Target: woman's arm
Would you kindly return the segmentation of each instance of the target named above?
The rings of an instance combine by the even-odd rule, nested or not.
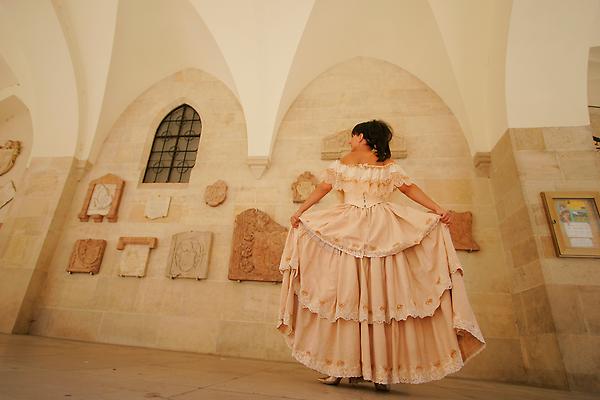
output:
[[[398,189],[408,197],[414,201],[431,210],[435,213],[442,216],[442,222],[449,223],[450,221],[449,211],[445,209],[439,205],[426,195],[422,190],[417,184],[414,183],[410,185],[403,184]]]
[[[332,190],[332,185],[325,182],[320,182],[306,200],[303,202],[294,215],[290,219],[293,227],[297,227],[299,222],[299,217],[302,213],[308,209],[314,204],[316,203],[328,193]]]

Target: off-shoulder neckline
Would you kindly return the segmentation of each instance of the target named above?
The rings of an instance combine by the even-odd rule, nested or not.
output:
[[[395,161],[389,162],[388,164],[382,165],[377,165],[366,163],[365,163],[345,164],[338,159],[337,162],[341,165],[349,167],[353,167],[358,166],[358,167],[377,168],[385,168],[390,166],[391,165],[395,164]]]

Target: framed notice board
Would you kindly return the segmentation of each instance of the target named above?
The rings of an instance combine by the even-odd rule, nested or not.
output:
[[[573,192],[540,192],[548,221],[557,257],[585,257],[600,258],[600,192],[577,191]]]

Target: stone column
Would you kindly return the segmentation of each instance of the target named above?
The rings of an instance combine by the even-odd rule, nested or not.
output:
[[[589,127],[509,129],[492,150],[491,180],[494,191],[504,247],[511,269],[513,302],[520,334],[523,359],[529,384],[575,390],[599,390],[600,329],[600,261],[596,259],[572,258],[559,258],[555,256],[549,229],[540,195],[540,191],[581,190],[600,190],[600,154],[595,153]]]
[[[22,180],[22,186],[17,188],[17,192],[11,212],[0,231],[0,271],[2,275],[0,282],[0,333],[28,333],[34,303],[44,282],[48,266],[60,237],[60,233],[67,213],[71,211],[71,201],[76,184],[77,169],[75,159],[70,157],[58,158],[32,158]]]

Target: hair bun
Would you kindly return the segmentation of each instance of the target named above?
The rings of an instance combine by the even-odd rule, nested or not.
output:
[[[352,130],[352,135],[357,135],[362,133],[365,140],[370,147],[373,153],[377,154],[379,162],[384,161],[391,157],[391,151],[389,147],[389,143],[393,136],[392,130],[385,121],[373,119],[369,121],[357,124]]]

